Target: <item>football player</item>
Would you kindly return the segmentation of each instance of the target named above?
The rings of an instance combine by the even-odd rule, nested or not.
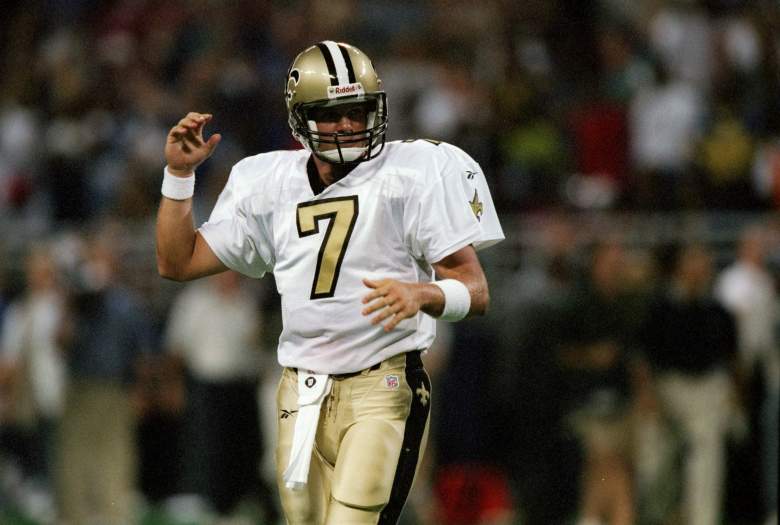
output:
[[[420,357],[435,339],[435,318],[451,321],[485,313],[489,303],[488,285],[475,251],[504,239],[483,171],[477,163],[456,146],[427,140],[385,141],[388,119],[386,94],[369,57],[349,44],[324,41],[301,51],[288,70],[284,94],[292,133],[305,149],[258,154],[236,163],[208,221],[195,230],[191,211],[195,169],[213,153],[221,135],[202,135],[211,114],[190,113],[170,130],[165,148],[166,161],[156,233],[158,270],[163,277],[184,281],[232,269],[256,279],[273,271],[282,305],[283,329],[279,339],[278,360],[284,369],[278,392],[277,472],[283,510],[289,524],[391,524],[397,521],[421,459],[427,434],[431,387]]]

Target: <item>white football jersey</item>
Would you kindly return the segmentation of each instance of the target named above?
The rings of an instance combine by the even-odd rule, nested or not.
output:
[[[388,143],[380,156],[358,165],[346,176],[315,196],[307,172],[308,151],[277,151],[245,158],[233,167],[228,181],[208,221],[198,230],[219,259],[228,267],[256,279],[273,271],[282,303],[283,329],[279,339],[278,356],[280,365],[331,374],[356,372],[402,352],[429,348],[435,336],[435,319],[421,312],[405,320],[388,333],[362,314],[362,298],[370,291],[361,280],[390,278],[410,282],[430,282],[434,279],[431,264],[470,244],[479,250],[498,242],[504,237],[482,169],[466,153],[450,144],[418,140]]]

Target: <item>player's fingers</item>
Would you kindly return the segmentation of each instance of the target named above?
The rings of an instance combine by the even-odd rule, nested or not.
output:
[[[374,280],[363,278],[363,282],[367,287],[374,288],[388,287],[395,280],[386,278]]]
[[[198,122],[206,122],[212,118],[212,114],[194,112],[190,112],[181,120],[188,119]]]
[[[392,316],[396,315],[391,308],[386,307],[377,315],[371,319],[371,323],[374,325],[378,324]]]
[[[387,306],[387,304],[382,298],[378,298],[372,302],[365,308],[363,309],[362,314],[365,315],[369,315]]]
[[[203,134],[204,128],[205,126],[205,122],[198,122],[193,126],[189,127],[190,131],[196,135],[201,141],[204,141]]]
[[[183,136],[184,141],[188,142],[192,146],[196,148],[204,147],[204,140],[200,134],[193,130],[188,130]]]
[[[216,133],[210,137],[206,143],[206,147],[208,151],[208,155],[212,155],[211,154],[221,140],[222,137],[221,134]]]
[[[368,287],[373,289],[373,291],[365,295],[362,301],[365,304],[379,297],[384,296],[391,292],[393,280],[391,279],[382,279],[377,281],[373,281],[368,279],[363,279],[364,284]]]
[[[200,121],[194,118],[189,117],[185,117],[179,121],[178,125],[185,127],[189,129],[197,129],[201,125]]]
[[[198,144],[197,141],[190,140],[186,135],[182,135],[178,138],[176,138],[171,141],[171,144],[176,145],[173,147],[178,147],[182,152],[188,155],[193,154],[197,151],[201,149],[201,145]]]
[[[376,292],[371,292],[363,297],[362,302],[363,304],[367,304],[373,301],[379,297],[382,296]]]
[[[178,125],[170,129],[169,136],[170,137],[179,140],[183,135],[187,133],[187,128],[183,126],[179,125]]]
[[[191,118],[201,120],[207,120],[211,119],[213,115],[208,113],[190,112],[184,117],[187,118]]]
[[[179,125],[170,130],[169,137],[175,139],[171,142],[180,141],[187,141],[191,143],[195,146],[199,146],[203,144],[202,139],[192,130],[185,126]]]
[[[385,332],[389,332],[395,328],[401,321],[412,316],[408,314],[408,313],[404,311],[400,311],[394,315],[390,321],[384,325]]]
[[[195,131],[201,131],[205,125],[213,117],[209,114],[205,114],[191,113],[187,115],[187,116],[180,120],[179,124]]]
[[[377,288],[365,295],[362,301],[365,304],[377,299],[386,295],[386,290],[383,288]]]
[[[188,129],[193,129],[193,130],[197,128],[198,124],[190,119],[182,119],[178,124],[178,126],[184,127]]]

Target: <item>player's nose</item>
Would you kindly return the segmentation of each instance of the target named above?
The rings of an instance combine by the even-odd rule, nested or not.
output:
[[[347,114],[342,114],[337,124],[337,131],[344,133],[353,132],[355,123]]]

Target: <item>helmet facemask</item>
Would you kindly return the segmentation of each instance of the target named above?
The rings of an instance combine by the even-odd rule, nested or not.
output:
[[[303,143],[305,147],[319,158],[325,161],[339,164],[361,162],[375,158],[383,149],[385,142],[385,133],[387,126],[386,101],[384,93],[376,93],[338,99],[317,101],[298,105],[290,114],[291,126],[297,139]],[[319,131],[317,125],[317,113],[328,108],[357,104],[367,105],[365,130],[351,132],[327,132]]]

